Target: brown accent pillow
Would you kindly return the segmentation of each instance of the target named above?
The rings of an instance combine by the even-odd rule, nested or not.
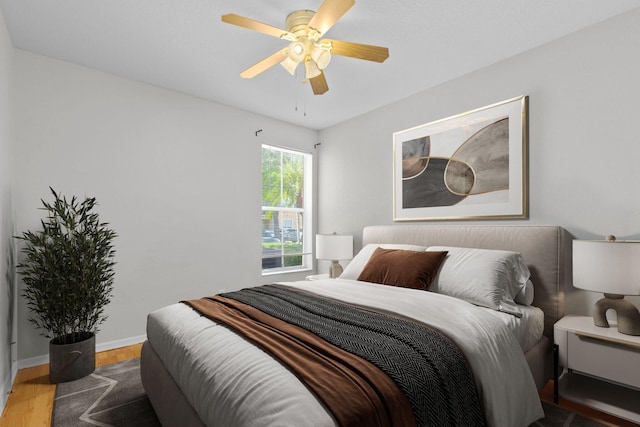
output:
[[[357,280],[394,286],[424,290],[428,290],[439,269],[448,251],[418,251],[377,248],[362,271]]]

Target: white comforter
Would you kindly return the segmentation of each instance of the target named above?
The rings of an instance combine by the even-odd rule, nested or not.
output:
[[[147,332],[149,340],[171,374],[203,421],[210,426],[335,426],[335,421],[322,405],[292,373],[261,350],[225,328],[206,319],[184,304],[174,304],[151,313],[148,318]],[[544,416],[536,388],[519,343],[505,323],[486,309],[477,307],[463,301],[439,294],[340,279],[318,281],[290,282],[281,284],[302,289],[339,300],[385,311],[396,312],[431,325],[445,332],[464,352],[472,368],[487,421],[492,426],[526,426]]]

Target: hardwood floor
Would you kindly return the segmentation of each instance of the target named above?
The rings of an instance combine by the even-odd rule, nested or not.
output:
[[[50,427],[51,419],[56,384],[50,384],[48,377],[48,364],[20,370],[17,375],[13,388],[0,421],[0,427]],[[560,398],[559,406],[593,419],[610,426],[629,427],[639,427],[638,425],[591,409]],[[96,367],[135,358],[140,356],[142,344],[96,353]],[[553,403],[553,384],[551,380],[540,393],[541,399],[550,403]]]
[[[49,427],[51,423],[51,418],[56,385],[49,382],[48,373],[48,365],[41,365],[36,367],[21,369],[18,373],[0,421],[0,427]],[[96,353],[96,367],[131,359],[140,356],[142,344]]]

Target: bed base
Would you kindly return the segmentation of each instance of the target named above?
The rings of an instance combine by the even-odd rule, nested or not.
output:
[[[149,342],[145,341],[142,348],[141,363],[141,372],[142,382],[158,418],[164,427],[201,427],[205,426],[178,386]],[[551,374],[547,372],[550,365],[548,359],[551,354],[549,340],[544,336],[538,343],[525,354],[527,362],[539,391],[543,388]]]
[[[140,372],[143,385],[155,412],[163,427],[205,427],[205,425],[201,420],[180,389],[149,342],[145,341],[142,347]]]

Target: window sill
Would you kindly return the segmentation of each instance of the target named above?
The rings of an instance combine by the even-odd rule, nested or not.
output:
[[[309,272],[313,270],[310,268],[297,268],[295,269],[285,269],[270,271],[264,271],[262,272],[262,276],[269,276],[285,274]]]

